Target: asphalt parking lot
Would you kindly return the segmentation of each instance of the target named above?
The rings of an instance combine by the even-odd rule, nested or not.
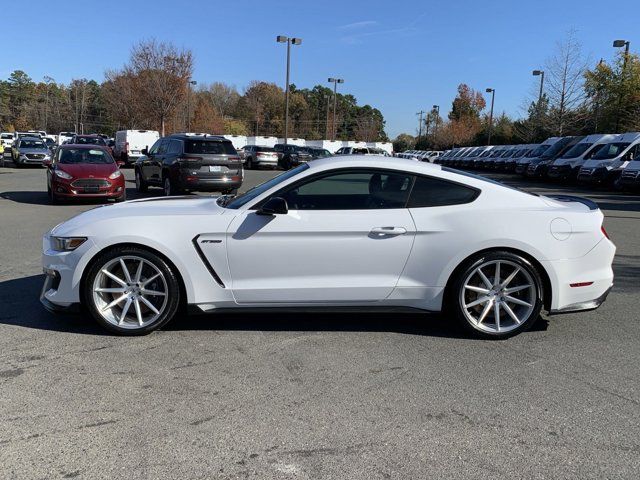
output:
[[[615,262],[616,284],[607,302],[597,311],[541,319],[533,330],[506,341],[490,342],[461,338],[444,317],[387,313],[315,314],[230,314],[182,318],[148,337],[122,338],[104,333],[85,317],[53,316],[40,307],[38,297],[43,278],[40,265],[41,235],[54,225],[94,205],[50,205],[46,194],[44,169],[0,169],[0,478],[252,478],[345,479],[476,478],[593,478],[625,479],[640,478],[640,316],[636,302],[640,289],[640,196],[523,182],[506,175],[493,176],[538,192],[560,192],[586,196],[598,202],[606,215],[605,226],[618,249]],[[271,176],[274,172],[249,170],[243,190]],[[129,199],[136,198],[131,170],[127,170]],[[151,189],[147,196],[160,195],[161,191]]]

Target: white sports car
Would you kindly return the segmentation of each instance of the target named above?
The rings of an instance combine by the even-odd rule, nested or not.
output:
[[[602,227],[603,215],[593,202],[575,197],[548,197],[534,195],[479,177],[435,165],[408,160],[365,156],[342,156],[313,161],[286,172],[236,197],[171,197],[136,200],[89,210],[53,228],[43,239],[43,264],[46,277],[40,301],[52,311],[75,309],[82,305],[101,325],[119,334],[146,334],[168,323],[183,306],[202,312],[261,307],[404,307],[432,312],[444,310],[471,333],[487,338],[505,338],[529,328],[543,308],[552,314],[597,308],[604,301],[613,283],[612,264],[615,248]]]

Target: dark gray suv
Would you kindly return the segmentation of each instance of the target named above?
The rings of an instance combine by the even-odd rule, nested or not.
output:
[[[192,191],[220,192],[225,194],[236,193],[242,183],[244,174],[241,159],[230,141],[223,137],[213,135],[184,133],[171,135],[157,140],[151,148],[142,150],[143,155],[135,163],[135,177],[137,191],[144,192],[150,186],[162,187],[166,196]]]

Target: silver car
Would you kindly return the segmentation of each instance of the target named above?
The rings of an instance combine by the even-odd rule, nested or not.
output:
[[[16,167],[30,164],[41,165],[45,160],[49,160],[51,152],[44,141],[40,138],[34,137],[19,137],[14,143],[12,149],[12,159]]]

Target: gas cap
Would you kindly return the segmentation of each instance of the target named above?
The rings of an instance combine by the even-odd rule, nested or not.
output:
[[[550,226],[550,231],[554,238],[560,241],[563,241],[569,238],[572,232],[572,228],[570,223],[566,219],[558,217],[552,220]]]

